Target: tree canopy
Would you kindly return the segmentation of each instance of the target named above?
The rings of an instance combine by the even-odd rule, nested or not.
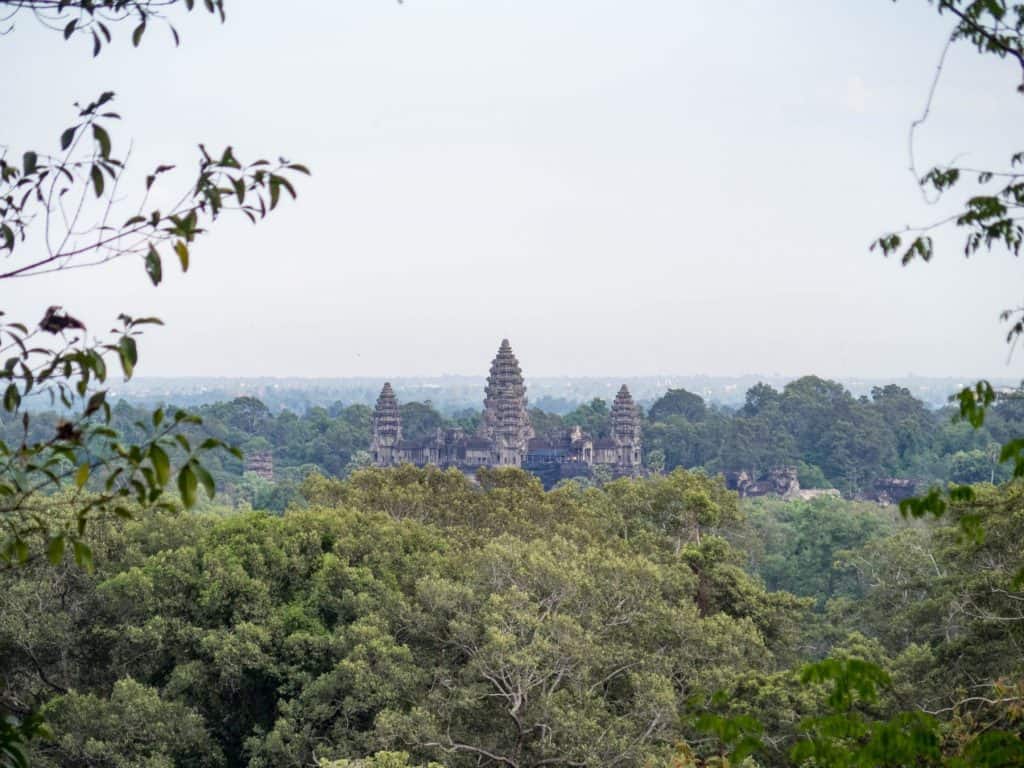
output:
[[[740,500],[717,480],[697,471],[544,492],[537,480],[517,469],[482,469],[475,481],[455,471],[408,467],[354,471],[346,481],[311,474],[302,485],[302,503],[279,515],[248,511],[167,512],[94,522],[95,571],[37,560],[0,574],[0,672],[7,702],[39,703],[55,738],[31,742],[33,765],[378,766],[536,766],[558,764],[645,766],[706,765],[745,748],[763,766],[806,765],[812,749],[822,765],[989,765],[970,756],[998,734],[1003,755],[1020,756],[1020,602],[1010,583],[1021,560],[1020,489],[985,487],[940,523],[904,522],[894,511],[837,499],[794,502]],[[930,745],[921,762],[877,761],[907,744],[886,742],[886,733],[918,734]],[[985,510],[990,538],[964,540],[958,518]]]

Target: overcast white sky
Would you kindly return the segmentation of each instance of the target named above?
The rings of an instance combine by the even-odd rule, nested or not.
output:
[[[950,23],[920,1],[856,0],[621,1],[357,0],[293,3],[233,0],[224,26],[201,14],[181,21],[182,47],[174,49],[165,30],[151,29],[138,52],[121,42],[92,60],[86,39],[65,43],[24,16],[0,43],[5,75],[0,81],[0,138],[15,151],[52,146],[73,116],[70,104],[114,89],[140,172],[160,162],[191,163],[195,143],[234,144],[242,158],[282,154],[311,166],[315,176],[299,183],[300,198],[257,227],[226,221],[194,248],[193,269],[153,289],[137,261],[69,275],[4,283],[0,303],[13,315],[33,317],[57,302],[102,330],[118,312],[160,315],[168,327],[146,334],[140,375],[380,375],[483,374],[502,336],[509,337],[528,375],[815,373],[831,376],[965,375],[1016,376],[1020,357],[1009,364],[997,310],[1022,303],[1019,262],[1004,253],[964,260],[952,238],[934,263],[906,268],[867,250],[872,239],[888,228],[936,219],[948,209],[925,207],[907,169],[907,126],[920,111]],[[1012,66],[983,59],[963,46],[950,52],[930,120],[918,135],[921,166],[966,153],[966,162],[1003,164],[1017,146],[1024,110]]]

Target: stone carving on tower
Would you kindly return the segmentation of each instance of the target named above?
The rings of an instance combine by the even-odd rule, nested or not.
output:
[[[398,403],[390,383],[385,383],[377,400],[372,418],[372,435],[371,452],[375,465],[386,466],[396,463],[396,449],[402,441],[401,417]]]
[[[642,458],[641,452],[642,434],[638,410],[626,385],[623,384],[616,396],[611,411],[611,434],[617,450],[617,464],[620,471],[632,474],[640,469]]]
[[[529,441],[534,435],[527,409],[526,389],[519,363],[512,350],[508,339],[503,339],[491,365],[485,390],[484,411],[479,431],[479,436],[493,442],[493,463],[499,466],[522,466],[527,453]]]

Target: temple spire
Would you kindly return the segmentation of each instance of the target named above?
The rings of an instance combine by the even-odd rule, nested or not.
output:
[[[527,410],[526,390],[520,366],[507,338],[502,340],[497,353],[491,364],[485,392],[484,411],[480,429],[481,436],[493,441],[495,448],[495,461],[500,465],[521,465],[527,449],[527,442],[534,434]]]
[[[611,427],[612,437],[617,447],[619,468],[623,470],[631,469],[641,466],[641,454],[642,434],[639,413],[627,386],[623,384],[617,394],[613,403],[611,411]]]
[[[623,384],[615,397],[611,411],[611,430],[614,438],[627,443],[639,439],[640,425],[637,409],[627,386]]]
[[[386,381],[377,399],[372,418],[372,439],[371,450],[375,464],[385,466],[393,463],[392,458],[393,451],[402,439],[401,417],[398,402],[390,383]]]

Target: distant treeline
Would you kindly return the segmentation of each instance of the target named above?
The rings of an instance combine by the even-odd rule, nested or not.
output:
[[[134,405],[154,406],[166,402],[173,402],[183,407],[194,408],[247,396],[258,398],[274,412],[289,410],[301,414],[314,407],[327,407],[336,402],[373,405],[384,381],[383,377],[308,378],[250,377],[149,377],[143,376],[121,386],[111,400],[123,399]],[[582,403],[597,398],[613,399],[621,384],[626,383],[636,402],[649,406],[668,389],[682,388],[700,395],[709,403],[735,408],[742,406],[745,392],[759,382],[781,389],[794,380],[791,376],[754,374],[733,376],[687,375],[588,377],[568,376],[552,377],[534,376],[527,370],[530,403],[545,411],[564,415]],[[388,377],[404,401],[428,402],[446,416],[467,408],[479,408],[484,382],[484,376],[446,375],[430,377]],[[868,395],[874,387],[893,383],[906,388],[932,408],[944,406],[949,396],[974,380],[965,378],[906,376],[894,378],[843,377],[836,380],[855,396]],[[996,387],[1014,387],[1019,380],[999,377],[990,379]]]
[[[895,385],[874,388],[869,396],[854,397],[841,383],[807,375],[778,389],[762,383],[748,389],[743,406],[734,409],[707,404],[700,396],[682,389],[670,389],[643,413],[645,463],[652,469],[702,468],[711,473],[745,471],[757,478],[776,467],[796,467],[802,487],[836,488],[848,496],[868,491],[879,478],[901,477],[924,483],[1002,481],[1010,471],[998,462],[997,445],[1024,431],[1024,392],[1004,393],[980,430],[955,421],[956,408],[930,409],[906,389]],[[369,460],[371,408],[360,404],[310,408],[300,415],[288,410],[275,413],[257,398],[244,397],[194,409],[203,419],[202,431],[237,445],[249,454],[271,453],[274,466],[274,482],[244,474],[244,463],[230,457],[210,460],[220,486],[236,501],[247,500],[257,508],[284,509],[302,478],[314,469],[328,476],[343,477]],[[531,418],[537,435],[546,435],[577,425],[597,438],[608,435],[610,406],[607,400],[595,399],[562,415],[531,408]],[[429,403],[406,402],[401,405],[404,436],[413,439],[429,436],[438,428],[458,426],[472,432],[478,425],[479,411],[469,409],[445,416]],[[131,434],[134,423],[147,417],[145,411],[122,401],[115,406],[115,422]],[[42,434],[53,428],[57,415],[35,416],[32,428]],[[21,422],[2,425],[6,441],[17,444]]]

